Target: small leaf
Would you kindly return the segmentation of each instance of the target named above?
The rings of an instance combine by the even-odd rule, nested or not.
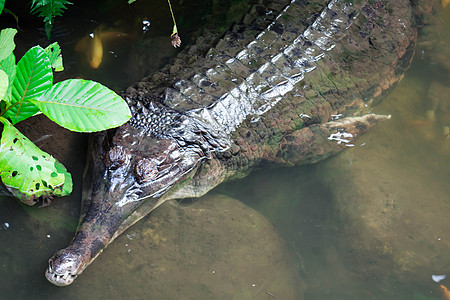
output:
[[[52,18],[44,18],[44,23],[45,21],[44,27],[46,34],[47,39],[50,40],[51,36],[51,34],[53,27],[53,23],[51,19]]]
[[[12,53],[15,48],[14,37],[18,30],[10,28],[6,28],[8,29],[3,29],[0,33],[0,61],[4,60],[7,57]]]
[[[178,33],[177,27],[175,23],[173,27],[173,33],[172,31],[171,37]]]
[[[56,42],[52,44],[45,48],[45,50],[48,56],[52,67],[56,72],[63,71],[64,69],[62,59],[61,50],[59,44]]]
[[[3,70],[0,70],[0,99],[3,99],[7,91],[9,83],[8,76]]]
[[[62,55],[59,55],[56,59],[54,63],[52,65],[53,69],[54,67],[55,72],[60,72],[64,70]]]
[[[137,0],[128,0],[128,4],[131,4]]]
[[[41,150],[26,137],[21,133],[5,119],[0,117],[0,121],[4,126],[0,142],[0,178],[8,189],[11,192],[24,203],[31,205],[35,204],[37,198],[41,196],[52,197],[53,195],[62,196],[67,195],[71,192],[72,186],[71,177],[64,167],[50,155]]]
[[[0,0],[0,15],[2,13],[4,6],[5,0]]]
[[[131,116],[130,111],[126,103],[121,97],[111,90],[97,82],[79,79],[70,79],[56,84],[50,89],[36,99],[31,100],[47,117],[63,127],[76,132],[92,132],[104,130],[119,126],[128,121]]]
[[[0,69],[4,71],[8,76],[8,88],[5,96],[4,99],[8,103],[10,102],[11,92],[16,72],[15,56],[12,52],[8,57],[0,62]]]
[[[39,110],[30,100],[40,95],[52,85],[53,77],[50,61],[44,49],[39,46],[35,46],[27,51],[17,64],[16,71],[16,76],[13,83],[11,97],[11,108],[6,112],[5,116],[10,118],[13,124],[15,124],[37,113]]]

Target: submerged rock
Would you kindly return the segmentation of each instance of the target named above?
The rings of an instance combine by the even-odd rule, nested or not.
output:
[[[107,298],[112,297],[134,299],[303,299],[304,285],[297,272],[294,261],[285,247],[285,243],[274,228],[262,215],[238,201],[229,197],[217,195],[206,197],[192,203],[181,205],[174,201],[167,202],[131,228],[122,235],[98,258],[98,262],[84,272],[76,284],[76,298]]]
[[[394,112],[392,121],[378,127],[369,135],[363,137],[357,146],[332,160],[326,162],[323,177],[333,194],[335,214],[341,221],[337,246],[348,267],[361,277],[380,287],[399,289],[399,286],[425,286],[429,289],[438,288],[431,280],[432,274],[448,274],[450,267],[450,257],[448,253],[450,242],[448,212],[450,208],[448,197],[450,190],[447,180],[450,176],[449,169],[444,167],[449,161],[448,152],[442,151],[446,140],[442,138],[433,142],[420,132],[431,131],[431,127],[411,125],[413,107],[422,107],[427,89],[426,84],[420,83],[421,78],[410,77],[399,85],[387,101],[380,106],[380,110]]]

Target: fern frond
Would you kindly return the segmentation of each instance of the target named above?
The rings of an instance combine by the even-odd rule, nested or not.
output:
[[[67,5],[71,5],[72,3],[66,0],[31,0],[31,8],[30,12],[33,14],[37,14],[40,17],[44,19],[47,36],[49,39],[51,30],[53,23],[53,18],[56,16],[61,16],[66,8],[67,10]]]
[[[66,0],[32,0],[31,7],[31,13],[36,14],[43,18],[44,18],[44,22],[52,24],[53,17],[57,16],[61,16],[65,9],[67,9],[67,5],[73,4]]]

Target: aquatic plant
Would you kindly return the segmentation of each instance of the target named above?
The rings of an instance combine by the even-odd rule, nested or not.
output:
[[[53,18],[57,16],[61,16],[65,9],[67,9],[67,5],[71,5],[72,3],[66,0],[32,0],[31,4],[31,8],[30,12],[33,14],[37,14],[44,19],[45,27],[46,34],[48,39],[50,39],[51,32],[53,25]]]
[[[172,8],[170,0],[168,0],[169,9],[172,17],[173,23],[173,28],[171,36],[170,34],[171,40],[171,44],[176,48],[181,46],[181,39],[178,34],[178,30],[177,27],[176,22]],[[135,2],[137,0],[128,0],[128,4],[131,4]]]
[[[178,31],[175,18],[174,15],[170,1],[171,0],[168,0],[169,7],[171,14],[174,26],[173,25],[173,30],[171,36],[172,41],[172,45],[176,48],[176,47],[180,47],[181,43],[181,40],[178,34]]]
[[[31,3],[30,12],[33,14],[37,14],[44,19],[45,26],[44,26],[47,38],[50,39],[52,29],[53,25],[53,18],[57,16],[61,16],[65,9],[67,9],[66,5],[71,5],[72,3],[66,0],[32,0]],[[13,16],[17,23],[19,18],[12,12],[4,7],[5,3],[5,0],[0,0],[0,14],[3,12],[7,13]]]
[[[15,45],[13,39],[18,30],[12,29],[4,29],[0,33],[0,121],[3,125],[3,130],[0,142],[0,178],[8,189],[23,202],[29,204],[34,204],[38,197],[50,198],[54,196],[64,196],[70,194],[72,187],[72,179],[65,167],[50,155],[41,150],[13,126],[15,124],[32,116],[42,113],[54,122],[67,129],[78,132],[91,132],[104,130],[119,126],[126,122],[131,116],[128,106],[122,98],[114,92],[101,84],[90,80],[72,79],[53,84],[53,70],[62,72],[63,68],[60,46],[56,43],[52,44],[45,49],[39,46],[33,47],[26,52],[16,65],[16,60],[13,52]]]

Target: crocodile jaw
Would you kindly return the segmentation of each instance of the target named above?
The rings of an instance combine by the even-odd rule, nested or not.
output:
[[[48,261],[48,267],[45,273],[45,277],[46,277],[48,281],[57,286],[66,286],[71,284],[84,269],[86,265],[82,256],[72,252],[69,250],[63,249],[54,254]]]

